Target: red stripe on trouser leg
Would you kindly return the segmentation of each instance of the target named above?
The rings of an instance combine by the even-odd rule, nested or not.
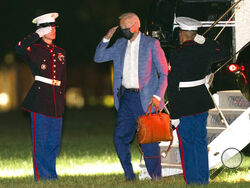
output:
[[[178,131],[178,126],[177,129],[176,129],[179,142],[179,144],[181,151],[182,164],[183,174],[185,182],[187,182],[186,179],[185,171],[185,167],[184,164],[185,166],[184,159],[184,152],[182,143],[181,138]]]
[[[34,149],[34,160],[33,158],[34,162],[35,172],[36,174],[38,182],[40,179],[38,171],[36,162],[35,157],[35,147],[36,133],[36,113],[33,113],[33,117],[34,129],[34,134],[33,132],[34,138],[33,137],[34,141],[33,139],[34,146],[33,151]]]
[[[55,113],[55,117],[57,117],[57,110],[56,103],[55,90],[54,86],[52,86],[53,90],[54,101]]]

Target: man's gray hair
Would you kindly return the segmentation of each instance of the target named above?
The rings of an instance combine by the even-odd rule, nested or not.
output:
[[[126,12],[128,13],[125,13],[121,15],[118,17],[120,20],[126,18],[135,20],[138,24],[140,28],[140,19],[139,18],[135,13],[131,12]]]

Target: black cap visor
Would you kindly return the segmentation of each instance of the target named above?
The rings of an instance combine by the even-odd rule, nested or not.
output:
[[[36,27],[41,28],[51,26],[53,27],[54,26],[58,27],[57,23],[55,22],[45,22],[47,23],[42,23]]]

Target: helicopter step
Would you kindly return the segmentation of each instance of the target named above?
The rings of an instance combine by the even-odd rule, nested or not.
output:
[[[224,109],[229,109],[233,110],[238,109],[245,109],[249,107],[250,106],[250,102],[244,97],[240,91],[241,90],[230,90],[226,91],[220,91],[213,95],[214,98],[219,108]]]

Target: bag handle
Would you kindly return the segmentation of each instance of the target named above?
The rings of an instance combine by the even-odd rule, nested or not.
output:
[[[161,158],[161,155],[149,157],[144,156],[144,152],[142,150],[140,145],[138,141],[137,140],[137,145],[141,154],[141,160],[139,161],[142,161],[142,155],[143,157],[143,158],[147,159],[160,158]]]
[[[173,139],[170,141],[170,143],[166,151],[162,151],[161,154],[162,157],[165,158],[166,158],[168,153],[170,150],[173,143]],[[172,138],[175,138],[173,136],[173,131],[171,128],[171,132]]]
[[[160,155],[156,156],[149,157],[145,156],[143,151],[142,150],[140,145],[138,141],[137,144],[137,145],[141,154],[142,157],[143,155],[143,158],[148,159],[159,158],[163,157],[161,158],[166,158],[169,151],[170,151],[173,141],[173,138],[170,142],[170,143],[166,151],[162,151]],[[141,159],[142,161],[142,158]]]
[[[151,114],[152,106],[154,106],[156,110],[156,114],[160,114],[161,110],[160,110],[159,106],[155,106],[151,103],[148,107],[146,113],[146,115],[151,115],[152,113]]]

